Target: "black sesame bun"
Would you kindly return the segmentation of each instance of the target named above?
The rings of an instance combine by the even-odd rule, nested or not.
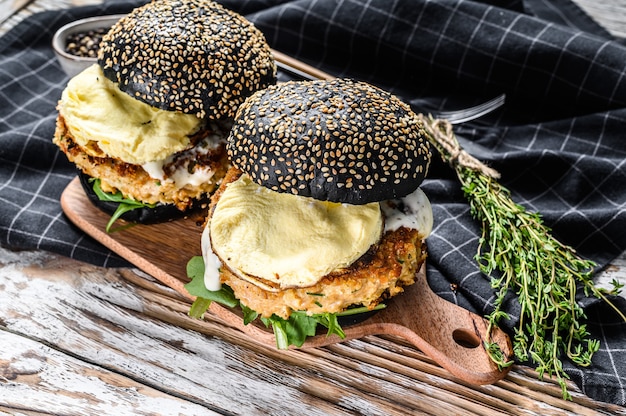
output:
[[[253,181],[272,190],[323,200],[353,204],[363,204],[402,197],[414,191],[425,178],[431,158],[430,148],[420,122],[409,106],[393,95],[369,84],[346,79],[300,82],[295,81],[275,85],[254,94],[239,109],[226,146],[233,165],[250,176]]]
[[[276,82],[276,66],[270,49],[262,33],[243,17],[211,1],[203,0],[179,0],[175,1],[155,1],[134,10],[116,23],[103,38],[98,55],[98,61],[106,77],[119,84],[120,90],[156,108],[187,113],[210,118],[232,118],[239,105],[255,91]]]

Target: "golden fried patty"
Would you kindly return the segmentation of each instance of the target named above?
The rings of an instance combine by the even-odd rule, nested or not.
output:
[[[296,288],[270,292],[238,277],[223,265],[220,270],[220,281],[233,289],[236,297],[245,305],[265,317],[269,317],[273,314],[287,319],[292,311],[306,311],[311,314],[329,312],[334,313],[342,311],[353,305],[361,305],[372,309],[383,299],[394,296],[403,291],[403,287],[414,283],[416,274],[426,257],[426,246],[419,231],[401,227],[394,231],[387,231],[382,237],[380,241],[350,267],[326,276],[316,284],[310,287]],[[220,187],[212,196],[210,214],[213,210],[227,184],[239,177],[242,173],[233,168],[228,173]]]
[[[102,156],[93,156],[94,149],[90,149],[89,155],[72,138],[61,113],[58,114],[56,125],[56,129],[53,141],[80,170],[87,175],[101,180],[101,187],[105,192],[112,193],[119,191],[126,197],[146,203],[156,203],[173,204],[183,211],[191,206],[195,200],[204,197],[215,190],[228,169],[229,165],[224,143],[213,148],[197,149],[189,149],[174,155],[168,163],[163,166],[165,180],[156,179],[150,176],[142,166],[127,163],[107,156],[102,151]],[[181,187],[172,180],[167,180],[168,177],[175,177],[177,170],[183,169],[183,173],[189,173],[202,168],[209,168],[213,176],[199,184],[187,184]],[[218,134],[225,135],[225,133],[203,129],[194,139],[194,143],[200,143],[210,134]]]

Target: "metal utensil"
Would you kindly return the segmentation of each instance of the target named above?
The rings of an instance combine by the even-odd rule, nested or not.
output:
[[[435,118],[448,120],[452,124],[459,124],[473,120],[489,113],[504,105],[506,97],[504,93],[494,98],[474,106],[456,110],[444,111],[430,114]],[[300,61],[294,59],[277,51],[273,51],[276,58],[277,67],[282,71],[297,78],[309,80],[330,79],[336,78],[331,75],[319,70]]]

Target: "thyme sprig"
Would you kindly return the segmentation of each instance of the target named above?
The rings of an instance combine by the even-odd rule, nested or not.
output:
[[[520,361],[534,363],[540,379],[547,375],[556,379],[562,390],[563,399],[572,399],[565,382],[570,377],[565,373],[561,360],[564,355],[578,366],[590,366],[593,354],[599,349],[599,341],[591,338],[584,322],[586,318],[585,312],[576,299],[580,289],[587,296],[594,296],[608,302],[625,322],[626,316],[610,302],[606,294],[617,294],[621,286],[615,281],[611,292],[594,286],[593,275],[596,265],[593,261],[580,258],[574,249],[559,242],[544,223],[539,213],[530,212],[511,199],[510,191],[497,182],[500,174],[472,157],[461,148],[449,122],[421,116],[429,140],[443,158],[455,171],[470,206],[470,214],[481,223],[482,233],[475,258],[481,271],[491,277],[491,286],[495,291],[494,309],[486,318],[489,323],[489,334],[502,320],[511,318],[503,309],[505,301],[511,292],[515,293],[521,307],[520,315],[513,337],[513,352]],[[497,344],[487,341],[485,347],[493,361],[502,368],[513,363],[501,352]]]

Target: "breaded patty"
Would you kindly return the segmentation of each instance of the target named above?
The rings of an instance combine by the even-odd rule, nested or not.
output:
[[[271,292],[238,277],[227,266],[220,269],[220,281],[233,289],[236,297],[245,305],[265,317],[269,317],[273,314],[287,319],[292,311],[305,310],[311,314],[328,312],[335,313],[354,305],[361,305],[372,309],[382,300],[394,296],[403,291],[403,287],[414,283],[416,274],[426,258],[426,246],[419,231],[403,227],[393,231],[389,231],[384,234],[378,244],[372,246],[368,252],[348,268],[325,276],[316,284],[309,287],[280,290]],[[212,196],[210,214],[213,210],[227,184],[237,179],[242,173],[232,167],[220,187]]]
[[[101,180],[101,187],[105,192],[112,193],[119,191],[126,197],[147,203],[156,203],[173,204],[183,211],[191,206],[195,200],[205,197],[216,189],[229,167],[228,157],[223,143],[214,148],[205,148],[200,152],[195,148],[179,152],[163,169],[166,177],[173,176],[176,169],[182,168],[190,173],[194,170],[207,167],[214,173],[212,177],[198,185],[191,185],[177,186],[175,182],[170,180],[160,180],[153,178],[139,165],[130,164],[119,160],[108,157],[102,152],[98,152],[97,145],[93,148],[84,149],[74,141],[65,123],[64,117],[60,113],[57,119],[55,135],[53,141],[79,169],[87,175]],[[218,134],[222,137],[227,136],[226,128],[212,130],[202,129],[194,139],[193,143],[200,143],[211,134]],[[93,156],[99,153],[103,156]]]

